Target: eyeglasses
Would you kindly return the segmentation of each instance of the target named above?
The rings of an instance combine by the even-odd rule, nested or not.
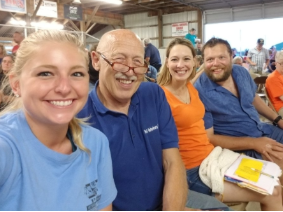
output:
[[[129,71],[131,68],[135,74],[143,74],[147,73],[148,69],[148,65],[146,61],[144,61],[144,66],[136,67],[131,67],[121,63],[117,62],[110,62],[102,53],[98,52],[97,52],[112,68],[113,70],[118,72],[125,73]]]

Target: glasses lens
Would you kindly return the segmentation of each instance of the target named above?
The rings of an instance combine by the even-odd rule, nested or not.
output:
[[[135,69],[135,73],[138,74],[143,74],[147,72],[147,68],[145,67],[136,67]]]
[[[123,64],[118,63],[114,63],[113,65],[113,69],[116,71],[124,73],[129,71],[129,67]],[[138,74],[143,74],[147,72],[147,67],[135,67],[134,70],[135,73]]]
[[[129,67],[119,63],[115,63],[113,64],[113,68],[115,71],[122,72],[123,72],[123,73],[128,71],[129,69]]]

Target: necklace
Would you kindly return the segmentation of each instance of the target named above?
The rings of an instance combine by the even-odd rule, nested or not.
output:
[[[185,98],[184,98],[180,95],[175,94],[176,97],[180,100],[182,100],[180,101],[186,104],[190,103],[189,102],[189,98],[188,89],[186,89],[185,94]]]

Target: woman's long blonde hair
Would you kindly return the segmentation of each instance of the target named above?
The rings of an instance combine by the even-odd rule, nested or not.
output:
[[[1,47],[3,56],[7,55],[7,53],[4,45],[2,44],[0,44],[0,49]]]
[[[192,52],[192,54],[195,61],[195,59],[196,53],[192,43],[188,40],[184,38],[174,38],[169,44],[166,50],[166,60],[168,59],[171,49],[176,45],[183,45],[189,47]],[[168,67],[167,69],[166,63],[164,63],[161,68],[160,71],[159,75],[158,73],[157,83],[162,86],[163,85],[167,85],[171,83],[172,79],[172,77],[170,73]],[[196,68],[194,65],[193,70],[190,76],[187,80],[188,83],[191,79],[193,79],[196,73]]]
[[[22,72],[24,66],[27,62],[33,55],[36,50],[40,51],[40,47],[42,43],[47,42],[60,42],[58,43],[66,42],[77,47],[82,55],[84,55],[86,67],[88,67],[89,60],[87,52],[85,51],[85,47],[83,43],[74,35],[70,33],[65,31],[53,30],[41,30],[31,34],[22,41],[20,46],[17,52],[17,56],[16,57],[15,62],[11,70],[8,74],[8,76],[11,75],[15,76],[15,81],[18,81]],[[73,140],[79,148],[88,153],[90,153],[89,149],[84,146],[82,139],[82,130],[80,124],[84,124],[84,121],[74,117],[69,124],[69,128],[71,131]],[[5,109],[0,113],[0,117],[7,113],[16,111],[24,107],[22,103],[21,98],[15,98],[11,96],[13,96],[13,92],[10,93],[11,97],[10,100],[5,107]],[[8,77],[5,79],[3,89],[10,86]],[[48,52],[45,53],[48,54]]]

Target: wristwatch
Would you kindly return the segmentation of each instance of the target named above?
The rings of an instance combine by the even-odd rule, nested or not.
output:
[[[273,124],[274,126],[278,126],[279,119],[280,120],[283,118],[279,115],[276,119],[273,120]]]

